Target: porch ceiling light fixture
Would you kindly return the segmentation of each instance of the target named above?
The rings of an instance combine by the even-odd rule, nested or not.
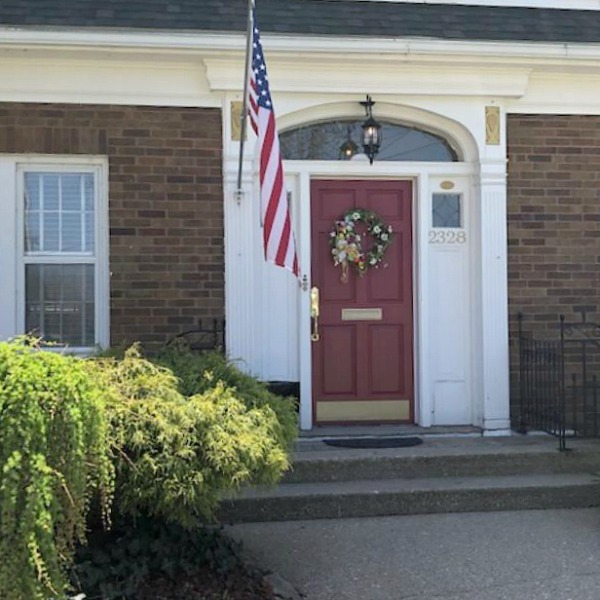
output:
[[[359,102],[365,109],[365,113],[367,118],[362,125],[363,133],[363,148],[366,155],[369,159],[370,164],[373,164],[374,158],[378,154],[382,138],[381,133],[381,124],[373,118],[372,108],[375,103],[369,94],[364,101]]]

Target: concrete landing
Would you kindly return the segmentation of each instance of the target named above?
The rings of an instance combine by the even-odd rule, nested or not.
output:
[[[514,435],[510,437],[490,438],[447,438],[425,437],[422,445],[404,448],[382,449],[352,449],[329,446],[322,442],[313,440],[297,445],[293,458],[293,470],[284,477],[285,483],[341,481],[356,479],[417,478],[430,477],[505,475],[555,473],[600,472],[600,440],[574,440],[570,442],[571,451],[558,452],[556,438],[548,436],[530,436]]]

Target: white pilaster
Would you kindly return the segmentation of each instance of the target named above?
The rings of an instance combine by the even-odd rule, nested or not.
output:
[[[257,266],[255,255],[256,238],[258,227],[255,218],[253,187],[253,159],[247,156],[252,152],[251,148],[244,160],[242,184],[243,194],[238,202],[236,195],[237,186],[236,177],[237,164],[234,158],[226,162],[226,173],[224,195],[225,235],[225,299],[227,322],[227,350],[230,358],[238,362],[240,368],[253,373],[259,373],[261,365],[255,364],[261,355],[256,351],[257,315],[255,281],[255,270]]]
[[[482,160],[480,176],[480,236],[481,249],[480,258],[481,304],[481,352],[480,356],[482,407],[482,425],[486,433],[490,434],[508,431],[510,427],[508,317],[507,254],[507,215],[506,160]]]

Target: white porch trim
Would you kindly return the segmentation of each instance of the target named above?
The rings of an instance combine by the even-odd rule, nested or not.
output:
[[[481,164],[479,185],[480,191],[480,204],[479,208],[481,244],[480,258],[481,278],[481,324],[482,354],[481,363],[483,412],[482,417],[482,427],[490,431],[510,429],[509,380],[508,287],[507,272],[507,212],[506,161],[489,161]]]

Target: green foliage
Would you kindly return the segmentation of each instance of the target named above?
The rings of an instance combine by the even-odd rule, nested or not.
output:
[[[218,354],[200,355],[172,349],[161,358],[167,365],[170,360],[181,380],[169,369],[142,358],[137,347],[126,351],[123,358],[107,357],[87,360],[32,348],[32,340],[24,339],[0,345],[0,599],[5,600],[43,600],[64,598],[68,588],[66,573],[71,564],[75,545],[86,542],[86,520],[93,499],[106,525],[114,493],[114,504],[122,514],[143,519],[150,517],[191,530],[200,522],[212,520],[222,494],[245,484],[275,483],[289,466],[288,451],[297,429],[293,403],[270,394],[264,385],[237,370]],[[127,578],[113,565],[115,557],[109,559],[103,577]]]
[[[85,540],[86,518],[93,495],[99,493],[102,514],[107,518],[112,495],[113,479],[109,436],[101,390],[80,359],[34,349],[31,340],[23,339],[0,344],[0,599],[5,600],[40,600],[52,597],[64,597],[67,585],[66,570],[70,564],[75,543]]]
[[[208,565],[212,571],[224,575],[232,569],[241,566],[238,545],[215,529],[185,529],[178,525],[154,519],[142,518],[135,521],[127,520],[122,521],[110,532],[97,532],[91,535],[88,546],[80,548],[77,558],[77,565],[73,572],[76,587],[85,591],[88,598],[101,598],[105,600],[118,600],[134,598],[139,587],[151,577],[157,579],[164,577],[172,580],[184,575],[192,574],[201,566]]]
[[[258,408],[269,407],[277,416],[278,425],[273,432],[280,445],[289,449],[297,436],[297,417],[295,408],[296,402],[294,398],[282,398],[268,391],[267,385],[256,378],[243,372],[220,352],[197,353],[192,351],[183,343],[167,345],[158,355],[156,361],[172,370],[179,380],[179,389],[186,397],[204,393],[215,386],[215,382],[223,382],[225,386],[235,389],[236,396],[250,408]]]
[[[177,388],[178,382],[172,372],[141,357],[138,349],[133,348],[126,352],[123,360],[101,359],[92,362],[94,370],[104,377],[115,436],[121,450],[117,467],[117,505],[122,512],[134,515],[151,515],[191,527],[201,520],[212,520],[222,493],[248,483],[274,483],[289,466],[285,435],[276,414],[268,402],[247,404],[240,400],[237,391],[213,379],[202,393],[186,398]]]

